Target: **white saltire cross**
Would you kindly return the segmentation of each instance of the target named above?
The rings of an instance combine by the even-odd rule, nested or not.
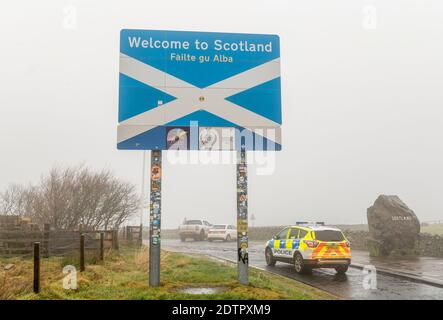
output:
[[[129,56],[120,53],[120,73],[160,90],[176,98],[174,100],[120,122],[118,136],[118,143],[158,126],[164,125],[199,110],[204,110],[242,127],[279,128],[280,124],[228,101],[225,98],[274,79],[280,76],[280,59],[278,58],[250,69],[202,89]],[[280,144],[280,137],[272,132],[268,138]],[[267,130],[260,130],[262,135],[267,138]]]

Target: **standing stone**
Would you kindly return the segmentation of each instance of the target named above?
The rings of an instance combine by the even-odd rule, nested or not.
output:
[[[406,255],[416,254],[416,245],[420,229],[420,223],[414,212],[397,196],[380,195],[371,207],[367,208],[367,214],[369,231],[368,248],[371,256]]]

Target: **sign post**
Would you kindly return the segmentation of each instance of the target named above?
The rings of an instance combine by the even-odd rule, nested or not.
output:
[[[237,204],[237,230],[238,234],[237,238],[238,254],[238,282],[247,286],[249,283],[248,267],[249,263],[248,248],[248,228],[247,183],[247,168],[246,151],[243,149],[237,153]]]
[[[159,286],[160,282],[160,256],[161,234],[160,236],[161,228],[161,186],[162,164],[162,157],[161,150],[151,150],[151,175],[150,182],[151,180],[150,199],[150,230],[149,235],[150,239],[149,244],[149,284],[153,287]]]
[[[282,150],[281,133],[282,116],[281,109],[280,42],[279,35],[232,33],[152,30],[123,29],[120,33],[119,100],[117,138],[117,149],[122,150],[151,150],[150,236],[150,261],[149,282],[152,287],[160,284],[160,250],[162,150],[197,150],[207,152],[236,151],[238,254],[238,281],[243,284],[248,284],[248,229],[247,168],[246,151],[278,151]]]

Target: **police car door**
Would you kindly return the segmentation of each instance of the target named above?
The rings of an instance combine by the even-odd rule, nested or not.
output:
[[[286,257],[291,258],[293,257],[294,253],[295,250],[298,249],[300,240],[300,232],[303,231],[298,228],[294,227],[293,227],[288,234],[288,239],[286,245],[286,246],[288,250],[287,255]]]
[[[290,228],[289,227],[284,229],[276,236],[276,239],[274,240],[273,251],[273,255],[277,257],[287,257],[288,255],[286,247],[287,246],[286,242],[288,239],[289,230]]]

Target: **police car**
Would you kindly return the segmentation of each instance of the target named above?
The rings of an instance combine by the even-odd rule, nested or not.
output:
[[[298,222],[296,225],[287,227],[282,230],[270,240],[266,243],[265,256],[267,265],[274,266],[277,261],[294,264],[296,272],[301,273],[305,273],[309,272],[314,268],[334,268],[337,273],[346,273],[351,262],[350,242],[346,238],[340,229],[327,226],[320,222],[314,223]]]

